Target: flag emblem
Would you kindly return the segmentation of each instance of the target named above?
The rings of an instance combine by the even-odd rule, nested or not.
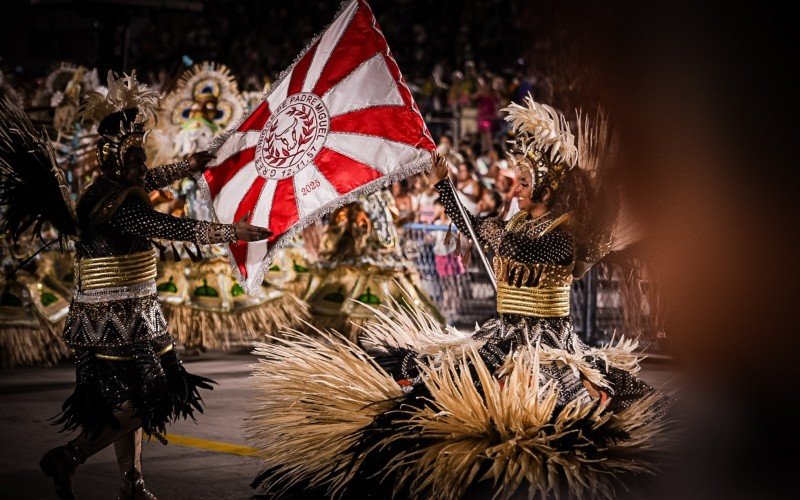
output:
[[[274,233],[268,241],[231,244],[230,249],[235,269],[248,290],[252,292],[260,285],[264,268],[275,250],[292,235],[319,217],[365,193],[418,172],[430,165],[430,153],[435,146],[373,14],[365,0],[354,0],[344,6],[331,25],[317,37],[276,82],[261,104],[236,128],[221,138],[215,158],[201,180],[201,187],[218,221],[231,224],[250,214],[249,223],[269,227]]]
[[[328,110],[323,101],[313,93],[298,93],[288,97],[276,108],[276,112],[270,117],[262,131],[256,152],[256,168],[261,176],[267,179],[283,179],[294,175],[301,169],[311,164],[321,150],[329,130],[330,122]]]

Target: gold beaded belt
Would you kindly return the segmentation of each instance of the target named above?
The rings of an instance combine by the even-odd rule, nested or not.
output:
[[[99,359],[110,361],[129,361],[134,360],[134,356],[124,356],[108,354],[100,353],[96,353],[95,356]],[[170,351],[174,348],[174,344],[170,343],[155,354],[160,357]]]
[[[78,290],[89,290],[103,288],[134,285],[143,283],[155,279],[157,273],[155,252],[151,250],[127,255],[92,258],[86,258],[79,260],[76,264],[76,277]]]
[[[569,316],[570,310],[570,286],[542,288],[511,286],[501,281],[498,285],[497,296],[497,313],[541,317],[562,317]]]

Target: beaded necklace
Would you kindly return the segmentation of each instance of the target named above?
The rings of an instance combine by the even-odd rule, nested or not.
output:
[[[537,230],[539,225],[550,222],[550,218],[544,219],[551,213],[548,211],[533,219],[528,220],[529,216],[529,213],[524,211],[520,211],[511,218],[506,225],[506,231],[510,232],[519,233],[524,231],[531,227]]]

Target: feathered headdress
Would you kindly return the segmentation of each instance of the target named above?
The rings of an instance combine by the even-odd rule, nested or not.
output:
[[[80,116],[84,120],[100,123],[111,114],[123,111],[132,108],[137,108],[141,116],[140,121],[144,122],[151,116],[155,117],[155,112],[159,103],[159,93],[145,85],[139,83],[136,79],[136,72],[132,71],[130,75],[124,74],[119,78],[113,71],[109,71],[107,77],[107,93],[95,91],[87,93],[80,110]]]
[[[136,81],[135,70],[130,75],[124,74],[121,78],[109,71],[107,79],[107,93],[94,91],[87,93],[79,112],[79,118],[97,123],[100,136],[97,147],[98,161],[105,166],[110,166],[119,171],[122,165],[122,159],[126,151],[132,146],[143,147],[145,134],[144,123],[152,116],[155,120],[159,99],[158,92]]]
[[[224,65],[212,62],[205,62],[195,65],[183,72],[174,89],[162,99],[158,127],[154,129],[148,137],[147,145],[149,158],[158,158],[160,163],[182,158],[198,150],[207,149],[214,138],[235,124],[240,122],[246,111],[246,104],[239,91],[236,80],[229,69]]]
[[[514,103],[503,109],[507,114],[505,120],[510,123],[515,137],[510,143],[512,160],[520,166],[531,171],[534,186],[546,184],[557,190],[565,170],[573,168],[578,160],[578,152],[573,135],[565,117],[550,106],[535,102],[530,94],[524,98],[524,106]],[[516,156],[523,156],[525,161],[519,161]]]

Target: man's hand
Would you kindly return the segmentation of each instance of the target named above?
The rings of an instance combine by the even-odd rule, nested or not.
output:
[[[238,240],[247,241],[257,241],[269,238],[273,233],[267,228],[251,225],[247,221],[251,214],[247,214],[235,224],[235,232]]]
[[[206,151],[202,151],[191,154],[187,159],[190,168],[193,173],[200,173],[206,170],[206,165],[216,156]]]

